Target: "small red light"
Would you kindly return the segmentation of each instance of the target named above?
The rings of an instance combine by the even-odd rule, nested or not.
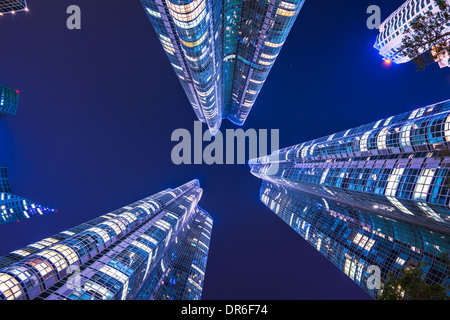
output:
[[[19,94],[19,90],[16,90],[16,93]]]

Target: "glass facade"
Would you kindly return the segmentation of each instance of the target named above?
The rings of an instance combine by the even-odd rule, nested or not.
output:
[[[4,224],[34,217],[53,212],[55,212],[55,210],[34,203],[16,195],[12,194],[7,173],[7,168],[0,165],[0,224]]]
[[[412,21],[413,21],[419,16],[423,16],[428,12],[434,13],[440,11],[438,4],[435,0],[408,0],[399,8],[388,17],[380,26],[378,35],[374,46],[385,59],[388,59],[396,63],[402,63],[409,62],[411,59],[399,53],[399,49],[402,44],[403,34],[409,27]],[[450,23],[443,29],[443,34],[444,34],[450,31]],[[450,4],[450,0],[446,2]]]
[[[6,13],[10,13],[18,11],[24,10],[28,7],[25,0],[0,0],[0,14]]]
[[[449,100],[328,136],[277,151],[268,156],[250,160],[251,172],[257,177],[293,188],[299,191],[311,193],[348,204],[393,219],[410,223],[427,229],[450,235],[450,100]]]
[[[143,6],[195,112],[199,120],[207,124],[213,135],[220,129],[222,119],[226,118],[240,126],[244,123],[268,74],[276,59],[305,0],[284,1],[276,0],[271,2],[263,0],[195,0],[191,1],[181,0],[172,1],[150,0],[141,0]]]
[[[425,265],[424,271],[425,281],[429,284],[439,284],[450,289],[449,267],[443,258],[443,254],[448,254],[450,247],[450,237],[405,223],[392,220],[355,207],[304,192],[299,192],[281,185],[264,181],[260,193],[260,200],[302,237],[369,294],[375,298],[382,292],[373,281],[375,267],[379,270],[380,282],[384,284],[390,271],[397,276],[404,270],[417,267],[421,263]]]
[[[260,195],[261,201],[375,298],[380,292],[370,289],[366,281],[371,274],[368,266],[378,266],[381,270],[383,281],[391,270],[396,275],[403,268],[412,268],[422,261],[426,263],[426,275],[428,283],[439,283],[449,288],[448,273],[442,255],[448,254],[450,230],[450,100],[432,105],[280,150],[274,152],[270,155],[249,161],[252,174],[262,179],[263,183]]]
[[[137,300],[162,299],[191,300],[200,299],[201,295],[213,222],[209,214],[197,205],[203,193],[196,179],[174,189],[168,189],[119,209],[8,254],[0,259],[0,299],[17,300]]]
[[[15,115],[17,110],[18,104],[18,92],[15,90],[2,85],[0,85],[0,118],[10,115]],[[0,3],[0,9],[1,7],[1,1]]]

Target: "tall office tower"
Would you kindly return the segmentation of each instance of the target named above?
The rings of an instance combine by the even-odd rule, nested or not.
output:
[[[268,156],[250,160],[251,172],[259,178],[302,192],[312,194],[382,216],[446,235],[450,233],[450,100],[439,103],[334,134],[277,151]]]
[[[141,0],[146,12],[199,120],[207,124],[211,133],[215,135],[220,128],[222,119],[227,118],[240,126],[244,123],[267,76],[278,55],[305,0],[282,1],[278,0],[204,0],[182,1]]]
[[[33,299],[40,300],[106,300],[169,299],[188,300],[200,299],[203,285],[212,226],[212,220],[208,213],[197,205],[203,193],[196,179],[174,189],[168,189],[124,207],[62,232],[52,237],[44,239],[0,258],[0,299],[19,300]]]
[[[10,115],[15,115],[17,110],[18,102],[18,91],[7,87],[2,85],[0,85],[0,118]],[[0,4],[1,6],[1,1]]]
[[[8,178],[7,173],[7,168],[0,165],[0,225],[8,223],[26,219],[45,214],[57,211],[34,203],[30,201],[18,196],[11,193],[11,189]]]
[[[423,16],[428,12],[435,13],[440,11],[440,8],[435,0],[408,0],[399,8],[388,17],[380,26],[378,35],[374,46],[385,59],[389,59],[395,63],[405,63],[410,61],[411,59],[402,55],[399,51],[403,38],[403,32],[409,28],[412,21],[413,21],[419,16]],[[439,61],[440,67],[449,66],[448,60],[446,61]],[[450,31],[450,23],[444,29],[442,35]],[[443,41],[450,38],[450,36],[443,39]],[[448,4],[450,4],[450,0],[446,0]]]
[[[376,299],[382,291],[381,285],[387,282],[390,271],[396,276],[400,276],[401,272],[422,265],[426,283],[442,285],[450,290],[450,271],[445,259],[445,254],[449,254],[450,244],[450,238],[446,236],[415,226],[380,216],[344,203],[328,199],[304,192],[299,192],[290,187],[286,187],[280,184],[264,181],[260,193],[260,200],[302,237],[371,296]],[[379,282],[374,279],[376,274],[380,275]]]
[[[25,10],[27,9],[27,5],[25,0],[0,0],[0,14],[7,13],[14,13],[18,11]]]

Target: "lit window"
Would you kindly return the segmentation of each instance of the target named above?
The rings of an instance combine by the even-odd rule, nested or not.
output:
[[[275,43],[267,41],[265,41],[265,45],[269,47],[276,48],[277,48],[281,47],[284,43],[285,42],[279,43]]]
[[[283,16],[289,17],[293,16],[296,12],[296,11],[285,10],[280,8],[277,9],[277,14]]]
[[[426,201],[426,200],[430,186],[434,176],[436,169],[422,169],[416,184],[413,196],[414,201],[415,200],[419,200]]]
[[[179,40],[187,47],[195,47],[201,44],[206,38],[208,34],[207,30],[202,37],[198,40],[194,42],[188,42],[181,39]]]

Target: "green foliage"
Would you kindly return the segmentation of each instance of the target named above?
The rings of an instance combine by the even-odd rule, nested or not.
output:
[[[397,278],[391,271],[388,275],[388,279],[383,286],[382,294],[378,298],[378,300],[450,300],[446,293],[448,289],[438,284],[428,285],[424,279],[424,274],[422,270],[424,266],[421,262],[416,268],[408,268],[401,271],[401,275]],[[447,260],[443,260],[447,262],[447,266],[449,265]]]
[[[404,31],[404,36],[400,50],[401,54],[411,59],[416,65],[418,71],[425,69],[427,65],[439,60],[447,54],[450,54],[450,32],[445,32],[446,25],[450,22],[450,7],[445,0],[437,0],[440,11],[436,13],[427,12],[425,15],[417,17],[411,23],[409,28]]]

